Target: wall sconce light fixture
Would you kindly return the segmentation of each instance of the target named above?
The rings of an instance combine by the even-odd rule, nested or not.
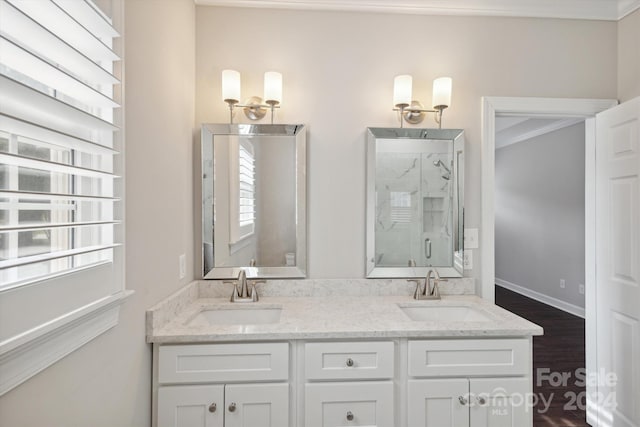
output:
[[[233,124],[234,108],[241,107],[247,118],[251,120],[260,120],[266,115],[267,109],[271,109],[271,125],[274,121],[274,110],[279,107],[282,100],[282,74],[277,72],[271,71],[265,73],[264,78],[264,99],[258,96],[252,96],[243,104],[239,104],[241,83],[240,73],[234,70],[222,70],[222,97],[224,102],[228,104],[230,115],[230,123]]]
[[[452,79],[449,77],[443,77],[435,79],[433,83],[433,88],[432,109],[425,109],[423,105],[420,101],[412,100],[412,77],[409,75],[400,75],[395,77],[394,82],[394,91],[393,100],[395,107],[394,111],[400,111],[400,126],[402,129],[404,120],[412,124],[417,124],[422,122],[427,112],[431,112],[436,113],[434,119],[441,129],[443,110],[450,106],[452,87]]]

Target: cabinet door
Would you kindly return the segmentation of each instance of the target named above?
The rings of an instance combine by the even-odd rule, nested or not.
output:
[[[225,386],[225,427],[289,427],[289,384],[283,384],[238,384]]]
[[[432,379],[428,380],[408,380],[408,425],[412,427],[460,427],[469,426],[469,381],[465,379]]]
[[[392,382],[353,382],[351,383],[329,383],[307,384],[305,388],[305,427],[340,427],[347,426],[390,427],[394,426],[394,395]]]
[[[158,427],[223,427],[224,415],[224,385],[208,385],[206,386],[180,386],[160,387],[158,391]]]
[[[532,425],[532,412],[531,407],[528,403],[529,381],[525,378],[503,378],[499,379],[470,379],[470,414],[472,427],[528,427]]]

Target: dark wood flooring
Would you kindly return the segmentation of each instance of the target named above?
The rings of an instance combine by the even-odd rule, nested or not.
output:
[[[500,287],[496,286],[495,298],[496,304],[544,328],[544,336],[534,337],[533,346],[533,365],[534,393],[538,398],[538,402],[534,409],[534,427],[587,427],[585,407],[585,387],[580,384],[580,375],[584,378],[585,358],[585,324],[583,319]],[[541,397],[550,403],[546,410]],[[566,381],[560,380],[560,375],[565,375]]]

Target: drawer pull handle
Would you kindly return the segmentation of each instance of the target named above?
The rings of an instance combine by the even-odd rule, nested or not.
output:
[[[346,415],[346,419],[349,421],[353,421],[354,417],[353,413],[350,411],[348,411]]]
[[[236,403],[234,402],[232,402],[229,406],[228,408],[229,412],[235,412],[236,408]]]
[[[467,405],[468,401],[465,397],[461,396],[459,396],[459,401],[461,405]]]
[[[352,358],[348,358],[346,362],[346,365],[349,367],[353,367],[354,365],[354,360]]]
[[[479,396],[478,398],[477,396],[477,400],[480,405],[485,405],[486,403],[486,399],[483,397]]]
[[[211,404],[208,409],[210,413],[215,413],[217,409],[217,405],[215,402]]]

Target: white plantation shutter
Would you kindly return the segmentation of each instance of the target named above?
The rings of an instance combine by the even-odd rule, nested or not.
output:
[[[239,137],[231,137],[230,142],[230,149],[229,158],[230,162],[229,175],[230,200],[229,204],[230,226],[230,244],[234,245],[253,235],[255,231],[256,202],[255,197],[255,148],[249,138]],[[235,247],[231,247],[233,253]]]
[[[239,144],[239,215],[238,219],[240,228],[251,226],[251,230],[249,233],[253,232],[255,216],[255,162],[254,155],[249,142]]]
[[[0,305],[0,309],[8,307],[0,316],[0,355],[17,349],[30,333],[35,339],[50,330],[52,324],[70,321],[70,314],[76,318],[121,298],[124,293],[122,274],[122,203],[120,199],[122,160],[122,142],[120,98],[119,57],[113,48],[119,37],[111,19],[89,0],[0,0]],[[23,305],[22,310],[28,310],[43,305],[34,315],[11,318],[15,314],[10,307]],[[0,394],[6,390],[7,378],[0,378]],[[2,326],[9,320],[13,326]]]

